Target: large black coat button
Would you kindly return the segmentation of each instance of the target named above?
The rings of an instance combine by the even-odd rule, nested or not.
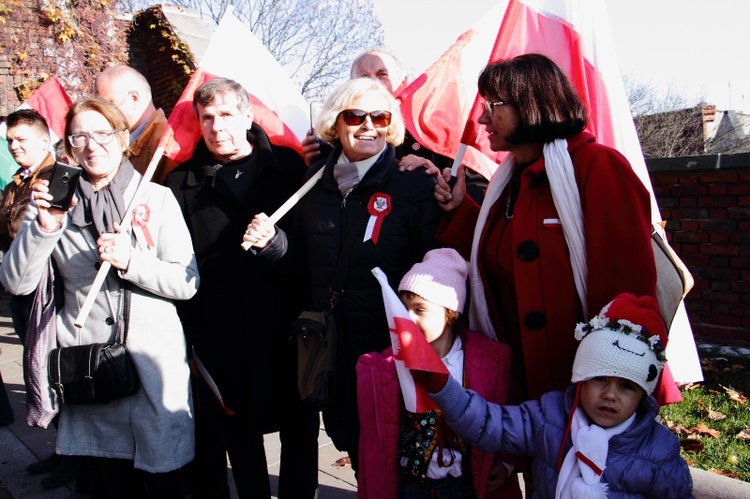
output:
[[[539,311],[532,311],[527,314],[524,321],[525,325],[529,330],[534,331],[538,331],[545,327],[546,323],[546,315]]]
[[[518,254],[522,261],[531,261],[537,258],[539,254],[539,247],[535,242],[531,241],[523,241],[518,247]]]

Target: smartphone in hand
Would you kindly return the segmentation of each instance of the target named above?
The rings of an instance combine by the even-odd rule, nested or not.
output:
[[[76,190],[82,170],[80,166],[66,164],[61,162],[56,162],[53,168],[51,177],[49,181],[49,193],[54,197],[50,203],[52,207],[64,210],[68,210],[70,206],[72,198]]]

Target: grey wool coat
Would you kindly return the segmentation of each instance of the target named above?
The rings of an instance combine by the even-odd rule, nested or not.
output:
[[[136,395],[106,404],[85,406],[62,405],[57,436],[57,452],[66,455],[80,455],[133,460],[136,468],[153,473],[167,472],[179,468],[194,458],[194,422],[184,333],[172,300],[187,300],[197,292],[199,276],[190,236],[176,200],[168,188],[149,182],[138,206],[146,205],[150,211],[147,224],[150,240],[139,230],[133,230],[133,252],[126,272],[111,268],[81,329],[73,324],[96,276],[100,261],[96,240],[91,231],[74,225],[69,217],[65,217],[62,229],[51,233],[43,232],[37,221],[37,208],[32,200],[22,228],[0,266],[0,280],[11,294],[27,294],[35,291],[48,258],[52,257],[58,271],[56,285],[64,288],[64,305],[58,310],[57,337],[60,347],[114,341],[122,279],[132,283],[131,311],[127,343],[141,380],[141,388]],[[136,172],[125,194],[125,202],[129,204],[142,177]],[[81,204],[72,209],[83,209]]]

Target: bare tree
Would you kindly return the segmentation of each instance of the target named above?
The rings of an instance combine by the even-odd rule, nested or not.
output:
[[[356,56],[367,49],[383,47],[382,26],[373,9],[372,0],[172,0],[175,5],[191,8],[218,23],[228,8],[234,8],[235,15],[248,26],[287,71],[309,102],[323,100],[331,91],[331,87],[348,78],[351,64]],[[125,0],[121,3],[134,10],[144,7],[148,0]],[[243,47],[238,47],[237,64],[243,64]]]
[[[728,111],[719,111],[713,106],[705,103],[703,97],[687,98],[672,85],[667,86],[666,91],[660,94],[652,84],[640,82],[625,74],[623,79],[644,157],[674,157],[721,153],[726,154],[750,151],[750,138],[744,130],[747,126],[742,123],[750,120],[750,116]]]
[[[661,95],[651,83],[644,83],[626,75],[623,80],[643,153],[645,157],[670,157],[700,155],[704,153],[704,132],[701,105],[692,103],[682,94],[674,90],[674,86],[670,85]]]
[[[700,155],[704,153],[704,139],[701,106],[696,106],[691,108],[669,111],[653,114],[642,114],[634,118],[639,139],[643,153],[645,157],[672,157]]]
[[[655,100],[655,90],[651,85],[635,80],[632,76],[625,74],[622,77],[632,115],[637,116],[643,114],[647,114],[651,109]]]

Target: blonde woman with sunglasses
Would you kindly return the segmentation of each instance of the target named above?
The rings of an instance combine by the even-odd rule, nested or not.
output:
[[[397,101],[381,83],[369,78],[357,78],[343,84],[335,90],[324,105],[315,128],[319,137],[335,146],[328,158],[312,165],[307,174],[308,178],[324,168],[323,176],[297,207],[293,232],[287,233],[270,224],[265,214],[258,214],[248,227],[243,240],[254,246],[260,257],[302,275],[310,275],[310,310],[329,310],[332,294],[330,289],[345,240],[353,237],[353,247],[346,271],[343,289],[336,290],[340,296],[333,310],[338,330],[338,381],[336,399],[323,413],[326,430],[339,450],[349,453],[355,473],[358,468],[359,423],[357,409],[355,364],[360,355],[390,347],[390,338],[379,285],[370,269],[380,267],[395,286],[414,263],[421,261],[427,251],[438,246],[433,238],[442,213],[432,199],[436,179],[421,170],[400,173],[394,150],[403,140],[405,127]]]

